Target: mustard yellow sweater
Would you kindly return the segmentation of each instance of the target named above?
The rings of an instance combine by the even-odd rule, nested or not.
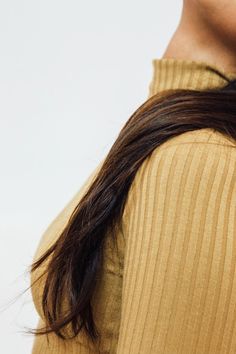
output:
[[[119,254],[113,253],[108,236],[105,246],[105,261],[94,303],[95,321],[102,335],[102,339],[98,346],[93,346],[82,331],[76,339],[64,342],[54,334],[46,336],[35,337],[32,354],[93,354],[97,353],[106,354],[235,354],[236,350],[236,159],[235,142],[210,129],[202,129],[179,135],[166,142],[155,150],[143,163],[136,175],[128,195],[123,217],[125,238],[118,234]],[[149,88],[149,97],[160,91],[170,88],[180,88],[201,89],[224,86],[226,82],[216,74],[209,71],[205,62],[165,58],[153,60],[154,73]],[[47,228],[40,242],[35,255],[35,260],[55,240],[66,224],[70,215],[101,166],[102,161],[92,173],[79,191]],[[40,304],[43,284],[32,286],[33,300],[40,316],[39,327],[44,323]],[[236,77],[236,73],[226,73],[222,70],[229,78]],[[32,282],[38,274],[32,275]]]

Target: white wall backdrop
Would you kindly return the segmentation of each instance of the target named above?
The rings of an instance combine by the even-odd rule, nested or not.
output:
[[[29,291],[10,306],[10,302],[29,285],[29,278],[26,272],[42,234],[52,220],[79,189],[87,177],[109,150],[122,126],[130,116],[147,98],[149,85],[152,75],[152,59],[161,57],[178,22],[182,4],[181,0],[157,1],[121,0],[117,1],[105,0],[96,1],[54,0],[9,0],[0,2],[0,164],[0,285],[0,322],[1,354],[31,354],[33,337],[22,333],[25,327],[35,326],[38,318]]]

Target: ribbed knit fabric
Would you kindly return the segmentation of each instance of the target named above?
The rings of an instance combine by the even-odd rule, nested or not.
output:
[[[76,339],[64,342],[55,335],[42,336],[35,338],[32,354],[90,354],[94,353],[115,354],[236,354],[236,159],[235,142],[208,128],[185,133],[171,139],[160,146],[144,161],[137,173],[130,189],[123,216],[124,234],[117,234],[118,254],[112,249],[111,238],[106,238],[104,264],[94,300],[95,321],[102,336],[101,344],[93,346],[82,331]],[[154,74],[149,87],[149,97],[165,89],[176,88],[202,89],[226,85],[226,81],[208,70],[208,63],[166,58],[153,60]],[[75,196],[55,219],[44,233],[35,255],[35,259],[55,240],[65,225],[71,213],[88,187],[101,166],[102,161]],[[43,317],[40,303],[44,281],[32,287],[33,300],[40,316]],[[230,78],[236,78],[236,73],[226,73],[217,68]],[[37,277],[37,273],[32,276],[32,281]],[[44,322],[40,318],[39,326]]]

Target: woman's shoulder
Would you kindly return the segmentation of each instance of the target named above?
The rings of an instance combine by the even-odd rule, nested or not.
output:
[[[144,162],[141,167],[140,174],[141,176],[141,170],[149,167],[155,170],[158,164],[160,169],[163,163],[159,164],[161,160],[165,161],[164,165],[166,170],[168,166],[176,165],[175,174],[178,174],[178,166],[184,164],[184,168],[194,168],[194,159],[201,159],[202,156],[206,155],[209,167],[214,156],[217,159],[226,160],[230,160],[232,167],[235,163],[236,159],[236,140],[212,128],[204,128],[185,132],[175,136],[166,141],[152,151],[152,152]]]
[[[211,128],[204,128],[183,133],[171,138],[153,150],[151,154],[143,161],[135,176],[129,199],[136,199],[146,183],[154,187],[162,181],[168,180],[170,184],[177,179],[181,179],[185,173],[195,176],[202,168],[209,173],[214,173],[215,166],[218,165],[222,171],[226,169],[233,173],[236,163],[236,141],[217,131]]]
[[[193,144],[197,143],[202,144],[208,144],[232,147],[236,147],[236,140],[235,140],[216,130],[212,128],[203,128],[201,129],[191,130],[175,136],[169,139],[156,149],[156,152],[165,149],[165,148],[181,144]]]

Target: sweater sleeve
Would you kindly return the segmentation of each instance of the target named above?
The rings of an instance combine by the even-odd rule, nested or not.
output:
[[[119,337],[117,347],[117,354],[148,354],[233,353],[236,349],[236,277],[235,273],[236,255],[236,220],[235,216],[236,206],[236,157],[234,149],[222,145],[203,143],[183,143],[157,149],[143,163],[135,177],[132,193],[127,202],[128,217],[125,222],[126,228],[126,246],[124,264],[121,317]]]

